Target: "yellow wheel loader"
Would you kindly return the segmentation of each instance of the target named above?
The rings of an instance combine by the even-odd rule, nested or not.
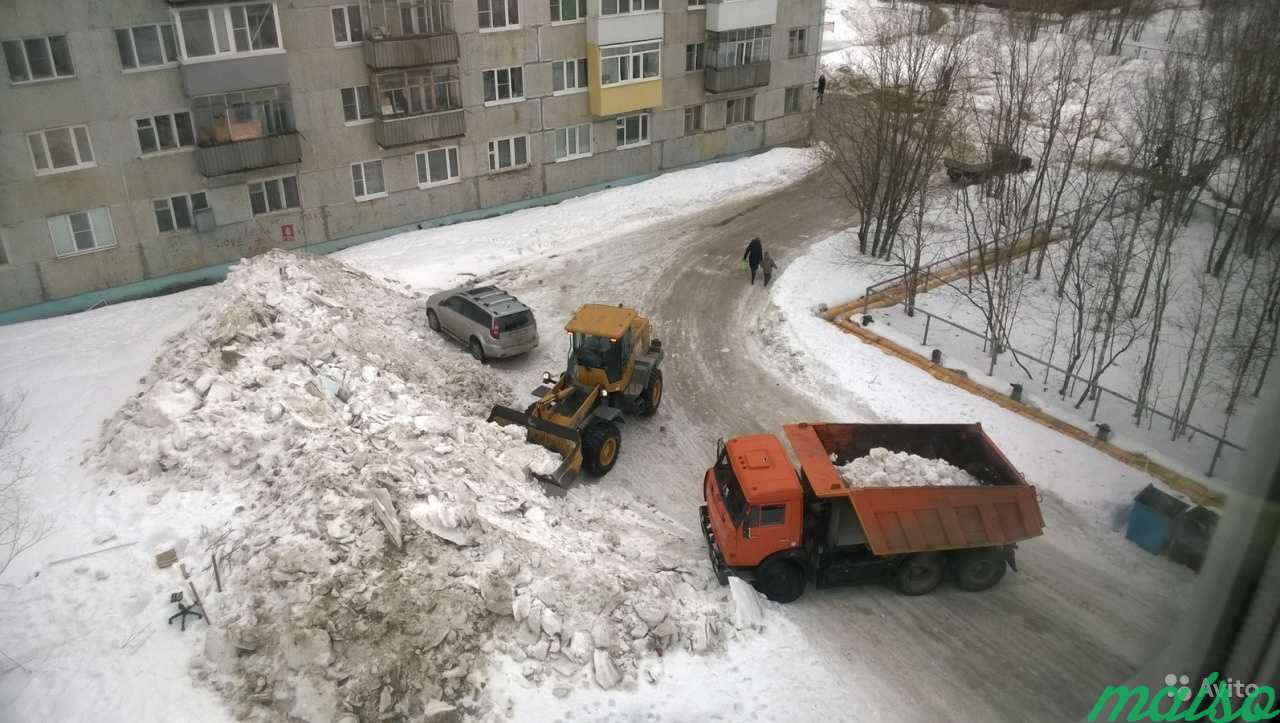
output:
[[[527,440],[561,454],[565,461],[550,475],[535,475],[542,481],[561,489],[582,468],[594,476],[604,476],[614,465],[620,451],[620,429],[623,412],[647,417],[657,412],[664,388],[660,366],[664,353],[660,340],[651,337],[651,323],[632,309],[594,304],[583,305],[565,327],[571,339],[566,371],[555,382],[549,372],[543,375],[543,384],[532,392],[538,399],[523,412],[503,406],[494,406],[488,421],[527,427]]]

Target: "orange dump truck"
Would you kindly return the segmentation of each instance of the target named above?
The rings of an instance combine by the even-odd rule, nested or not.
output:
[[[772,601],[789,602],[799,597],[810,580],[819,588],[864,581],[891,581],[903,594],[928,594],[950,574],[960,588],[975,591],[991,588],[1013,566],[1016,543],[1042,534],[1043,521],[1035,488],[1027,484],[978,424],[796,424],[783,427],[800,465],[794,468],[781,442],[773,434],[733,438],[719,445],[716,462],[704,475],[702,525],[714,571],[723,585],[732,574],[751,582]],[[976,478],[978,486],[930,485],[921,480],[893,480],[890,487],[846,483],[837,468],[880,447],[946,462]]]

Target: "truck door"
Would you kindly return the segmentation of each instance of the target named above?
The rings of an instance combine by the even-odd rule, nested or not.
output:
[[[798,509],[791,511],[788,507],[798,507],[798,504],[789,505],[782,503],[750,506],[745,524],[743,545],[746,558],[755,564],[772,554],[799,545],[799,532],[793,533],[792,528],[798,529],[798,525],[788,523],[790,518],[798,515]]]

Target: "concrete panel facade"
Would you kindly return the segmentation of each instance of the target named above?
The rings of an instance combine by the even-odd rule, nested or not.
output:
[[[284,53],[239,60],[279,62],[286,71],[301,147],[300,162],[205,178],[191,146],[144,154],[135,126],[139,119],[191,110],[183,74],[230,71],[237,59],[124,71],[112,30],[142,24],[172,22],[165,0],[114,0],[108,3],[49,3],[38,0],[11,0],[0,40],[44,34],[66,34],[77,74],[72,78],[19,85],[0,83],[0,189],[0,311],[230,261],[278,247],[293,248],[713,159],[719,156],[803,140],[809,127],[805,113],[783,114],[785,88],[802,85],[801,111],[811,108],[816,54],[787,58],[787,29],[808,26],[812,50],[820,47],[821,2],[803,0],[777,5],[769,86],[711,97],[704,91],[702,69],[685,70],[685,46],[705,38],[706,11],[675,0],[664,2],[661,12],[641,15],[663,36],[661,80],[621,87],[637,111],[650,113],[648,144],[617,150],[614,112],[593,115],[588,91],[553,91],[552,61],[588,58],[588,20],[551,24],[547,2],[521,0],[519,28],[480,32],[475,0],[457,0],[452,8],[459,50],[459,89],[466,119],[464,136],[386,148],[378,144],[373,120],[345,119],[341,90],[371,83],[363,45],[335,47],[328,0],[293,0],[276,4]],[[95,160],[89,167],[37,176],[26,133],[82,124],[87,127]],[[54,253],[47,217],[108,207],[116,246],[61,258]],[[159,231],[153,201],[203,191],[217,223],[211,231]],[[301,206],[254,215],[250,203],[249,184],[296,175]],[[458,176],[441,185],[418,186],[417,153],[448,146],[458,148]],[[486,106],[482,97],[484,69],[522,67],[524,96],[512,102]],[[488,142],[513,135],[528,135],[529,165],[519,169],[489,172]],[[354,200],[351,163],[381,160],[387,195],[373,200]],[[592,123],[592,155],[556,162],[555,129]],[[754,95],[755,121],[724,128],[724,98]],[[703,106],[702,130],[684,131],[684,107]],[[281,80],[250,78],[255,88]],[[598,0],[591,0],[588,13],[598,15]],[[599,77],[598,57],[587,75]],[[635,86],[650,88],[636,100]]]

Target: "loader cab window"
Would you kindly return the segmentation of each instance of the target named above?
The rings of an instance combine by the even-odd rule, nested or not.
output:
[[[607,378],[611,381],[621,380],[623,354],[621,341],[612,341],[608,338],[584,334],[576,331],[573,335],[573,352],[577,364],[586,367],[605,370]]]

